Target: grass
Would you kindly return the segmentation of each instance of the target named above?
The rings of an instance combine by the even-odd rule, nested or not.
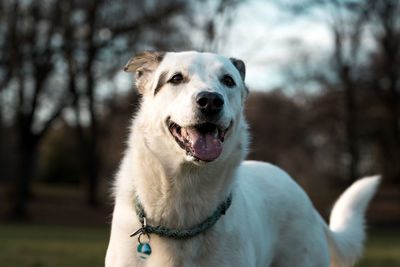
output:
[[[400,228],[381,228],[371,230],[368,234],[369,236],[366,244],[364,256],[362,260],[355,266],[360,267],[396,267],[400,266]]]
[[[78,267],[83,266],[88,267],[103,266],[105,253],[108,240],[109,231],[108,227],[72,226],[52,226],[30,225],[16,225],[2,224],[0,227],[0,258],[1,266],[8,267]],[[357,267],[389,267],[400,266],[400,229],[390,229],[375,229],[370,231],[364,257]]]
[[[8,267],[69,267],[73,266],[77,267],[84,266],[88,267],[97,266],[104,266],[104,259],[108,238],[109,230],[105,227],[85,227],[49,226],[27,225],[0,225],[0,258],[1,266]]]

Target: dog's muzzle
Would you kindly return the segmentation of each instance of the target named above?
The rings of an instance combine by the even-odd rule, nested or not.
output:
[[[171,134],[174,138],[177,143],[181,148],[185,150],[187,155],[193,157],[196,161],[200,161],[209,162],[214,160],[218,158],[222,152],[222,150],[224,139],[226,133],[229,129],[231,125],[227,128],[223,129],[215,124],[208,122],[186,127],[182,127],[176,123],[168,119],[166,123]]]

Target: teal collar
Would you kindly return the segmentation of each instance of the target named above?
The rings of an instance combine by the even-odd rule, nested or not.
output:
[[[135,232],[131,234],[131,237],[139,234],[139,244],[140,242],[140,235],[146,235],[155,234],[159,236],[164,237],[176,239],[187,239],[195,236],[207,230],[213,226],[218,220],[221,216],[225,214],[227,210],[230,206],[232,201],[232,193],[230,193],[228,197],[219,205],[212,215],[197,225],[192,228],[188,229],[172,229],[162,226],[151,226],[146,223],[146,216],[143,207],[139,201],[137,197],[135,203],[136,213],[142,225],[140,229]]]

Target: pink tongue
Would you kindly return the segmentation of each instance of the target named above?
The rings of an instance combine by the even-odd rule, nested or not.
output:
[[[190,137],[192,141],[192,147],[194,154],[194,156],[201,160],[207,161],[211,161],[216,159],[221,154],[222,150],[222,143],[218,137],[214,137],[211,133],[201,134],[197,129],[193,128],[187,128],[187,132]]]

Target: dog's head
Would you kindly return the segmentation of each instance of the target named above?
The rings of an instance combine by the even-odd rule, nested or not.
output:
[[[124,70],[128,72],[135,72],[136,82],[136,87],[143,96],[143,100],[138,117],[143,131],[150,147],[156,153],[171,157],[171,150],[176,155],[183,155],[182,159],[198,164],[202,164],[216,160],[233,152],[235,146],[239,146],[239,129],[246,128],[242,113],[243,105],[248,93],[244,83],[245,75],[245,64],[240,60],[227,58],[215,54],[194,52],[166,53],[144,51],[134,56],[127,64]],[[230,149],[226,148],[228,142]]]

